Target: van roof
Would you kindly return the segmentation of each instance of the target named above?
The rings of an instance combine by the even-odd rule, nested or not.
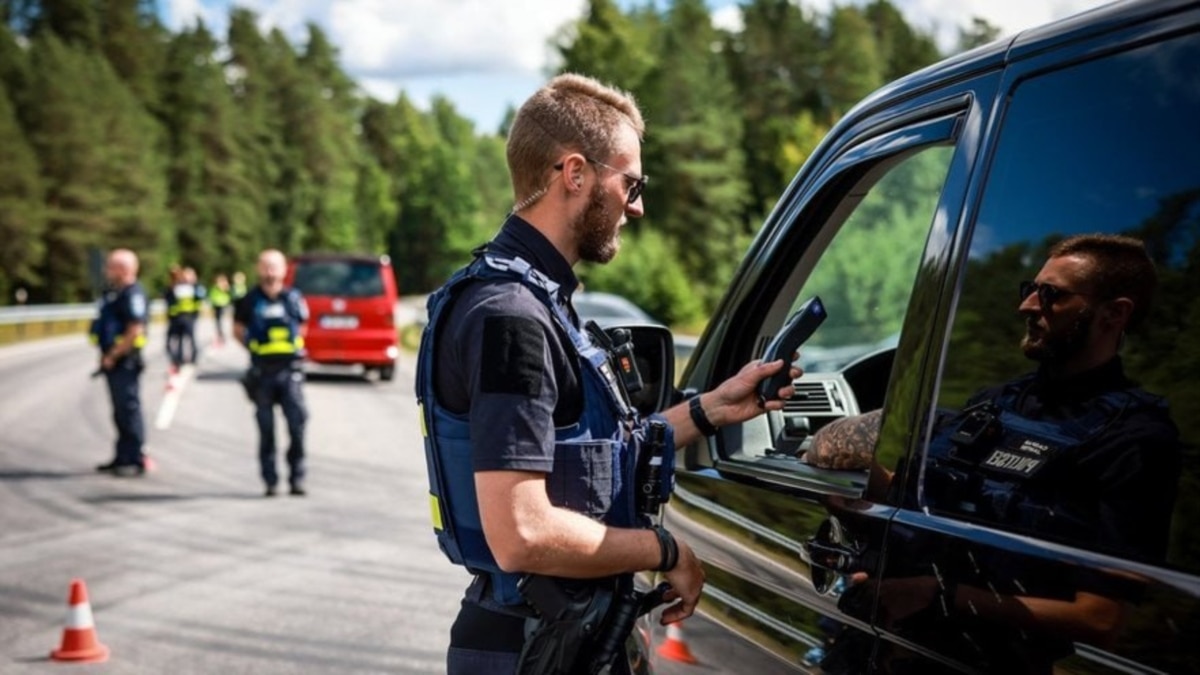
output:
[[[331,260],[361,262],[372,262],[390,265],[390,257],[385,254],[377,254],[346,252],[307,252],[299,254],[290,257],[290,260],[295,262],[308,261],[326,261]]]

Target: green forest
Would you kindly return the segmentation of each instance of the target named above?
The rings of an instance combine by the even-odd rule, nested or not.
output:
[[[143,282],[155,293],[173,264],[195,267],[203,280],[237,270],[250,271],[257,252],[268,245],[285,251],[344,250],[389,254],[403,295],[429,292],[468,259],[470,250],[491,237],[512,205],[504,154],[504,129],[478,129],[444,97],[420,107],[402,92],[393,102],[368,97],[339,64],[338,47],[313,23],[299,45],[277,29],[265,32],[253,11],[232,9],[225,36],[199,24],[174,33],[163,27],[153,0],[0,0],[0,304],[12,304],[16,288],[25,288],[30,303],[88,301],[95,295],[105,251],[129,246],[141,255]],[[818,12],[785,0],[748,0],[741,5],[745,24],[737,33],[717,29],[703,0],[648,3],[624,10],[612,0],[591,0],[582,17],[550,40],[560,71],[583,72],[633,92],[648,121],[642,166],[653,179],[646,191],[646,216],[627,231],[621,255],[609,266],[580,269],[588,288],[624,294],[670,325],[696,325],[711,311],[761,222],[806,157],[842,113],[875,88],[942,58],[931,34],[915,29],[888,0]],[[996,38],[997,29],[980,20],[960,30],[959,50]]]

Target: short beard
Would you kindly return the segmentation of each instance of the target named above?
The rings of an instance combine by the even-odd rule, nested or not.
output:
[[[1066,331],[1056,334],[1045,332],[1039,341],[1031,340],[1028,329],[1021,342],[1021,347],[1027,358],[1047,365],[1062,365],[1084,350],[1088,340],[1091,324],[1096,312],[1090,308],[1083,309]]]
[[[571,225],[578,239],[578,253],[581,260],[602,264],[610,262],[616,255],[620,247],[619,230],[619,218],[609,207],[604,190],[598,184],[591,192],[588,203],[581,214]]]

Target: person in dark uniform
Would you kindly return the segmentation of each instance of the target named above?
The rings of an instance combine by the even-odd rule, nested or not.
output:
[[[286,457],[289,468],[290,495],[305,496],[305,426],[308,415],[304,401],[302,359],[304,355],[302,329],[309,317],[306,303],[298,290],[283,286],[287,260],[279,250],[266,250],[260,254],[257,268],[259,283],[236,304],[234,318],[234,337],[250,351],[251,365],[247,375],[247,389],[253,396],[260,436],[259,453],[261,476],[266,486],[265,496],[275,496],[278,482],[274,406],[279,405],[286,419],[290,438]]]
[[[143,367],[141,350],[145,343],[145,327],[147,319],[147,304],[145,292],[137,279],[139,259],[129,249],[116,249],[109,255],[106,267],[108,286],[101,299],[98,316],[92,323],[91,337],[100,350],[100,367],[108,386],[117,434],[114,457],[110,462],[97,466],[97,470],[124,477],[144,475],[145,470],[143,447],[145,440],[144,424],[139,393],[139,380]]]
[[[224,316],[233,299],[228,278],[223,274],[218,274],[215,279],[210,294],[210,301],[212,309],[216,334],[214,342],[217,347],[222,346],[225,340]]]
[[[167,349],[172,374],[177,372],[184,363],[195,363],[196,346],[194,334],[196,318],[202,297],[196,283],[193,270],[190,279],[188,273],[191,268],[184,269],[173,267],[171,271],[171,284],[164,293],[168,316],[167,339]]]
[[[1027,357],[1040,363],[1037,371],[975,393],[962,411],[942,413],[930,442],[924,480],[926,507],[1047,539],[1152,563],[1164,562],[1181,461],[1179,434],[1163,399],[1147,393],[1125,375],[1119,352],[1125,331],[1136,327],[1147,315],[1156,283],[1155,267],[1140,240],[1116,235],[1077,235],[1057,243],[1034,281],[1021,283],[1019,311],[1027,325],[1021,347]],[[885,621],[903,621],[942,593],[947,618],[957,617],[959,628],[992,618],[972,639],[1010,672],[1050,672],[1054,661],[1071,653],[1072,641],[1103,645],[1119,631],[1123,602],[1137,600],[1137,583],[1088,573],[1068,578],[1057,572],[1020,567],[1021,584],[1006,589],[1001,581],[1017,577],[1018,560],[993,554],[955,563],[947,554],[941,570],[969,569],[946,601],[943,580],[926,577],[886,580],[880,594]],[[892,487],[893,474],[872,460],[880,426],[880,410],[836,421],[818,431],[804,460],[821,468],[871,468],[871,492],[879,497]],[[1012,638],[1005,632],[1029,631],[1032,637]],[[914,507],[914,495],[896,495]]]
[[[429,300],[430,318],[420,349],[416,392],[423,411],[438,538],[453,563],[465,564],[474,574],[450,634],[448,673],[513,673],[525,645],[524,620],[534,611],[515,586],[520,573],[596,581],[646,570],[661,570],[670,586],[662,622],[680,621],[693,613],[705,576],[687,542],[631,513],[634,457],[648,423],[664,424],[670,452],[730,424],[782,407],[782,400],[760,406],[754,391],[758,382],[785,367],[783,361],[750,364],[716,389],[644,421],[631,414],[611,383],[611,371],[570,304],[579,283],[572,268],[580,260],[605,264],[617,254],[623,224],[643,214],[641,158],[642,115],[629,95],[588,78],[570,74],[554,78],[520,107],[509,134],[507,157],[517,203],[497,234],[470,264]]]
[[[188,347],[185,363],[192,365],[197,363],[199,350],[196,338],[196,331],[200,312],[204,304],[208,299],[206,287],[198,281],[198,277],[194,268],[186,267],[183,271],[183,281],[192,289],[192,301],[186,303],[183,310],[186,317],[184,325],[184,341]]]

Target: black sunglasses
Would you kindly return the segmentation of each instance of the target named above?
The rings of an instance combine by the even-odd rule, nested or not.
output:
[[[636,176],[629,174],[609,165],[594,159],[584,156],[585,160],[589,162],[608,169],[622,175],[627,181],[627,204],[634,204],[642,194],[649,180],[649,175]],[[564,165],[561,162],[553,167],[556,170],[562,171]]]
[[[1019,286],[1020,298],[1022,302],[1032,294],[1036,293],[1039,301],[1042,307],[1048,307],[1053,305],[1061,298],[1073,295],[1088,295],[1090,294],[1066,290],[1053,285],[1034,281],[1022,281]]]

